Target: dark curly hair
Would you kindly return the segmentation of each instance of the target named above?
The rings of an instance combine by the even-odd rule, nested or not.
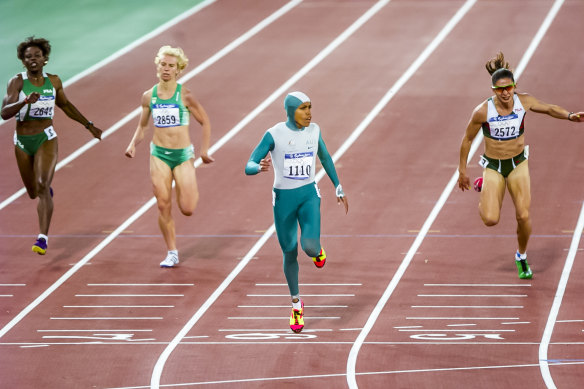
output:
[[[42,52],[47,61],[48,61],[51,50],[51,46],[48,40],[41,38],[35,38],[34,36],[26,37],[26,40],[20,43],[17,48],[17,57],[22,61],[24,58],[24,54],[25,50],[29,47],[38,47]]]
[[[502,52],[498,52],[496,57],[488,61],[485,66],[492,78],[492,85],[495,85],[498,80],[504,78],[510,78],[514,82],[515,82],[512,70],[509,69],[510,67],[509,63],[506,61]]]

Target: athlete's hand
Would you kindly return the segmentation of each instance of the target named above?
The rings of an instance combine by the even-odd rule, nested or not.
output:
[[[203,162],[203,163],[207,164],[211,163],[215,161],[214,158],[213,158],[206,153],[202,154],[201,153],[201,158]]]
[[[337,203],[339,204],[343,203],[345,210],[346,214],[348,213],[349,205],[348,200],[346,196],[347,195],[345,195],[341,197],[337,197]]]
[[[129,158],[133,158],[135,155],[135,147],[132,143],[131,145],[129,145],[125,152],[125,156]]]
[[[38,92],[32,92],[30,95],[26,96],[25,101],[25,103],[29,104],[33,104],[37,102],[38,101],[40,97],[40,93]]]
[[[271,157],[268,156],[267,158],[261,159],[259,165],[260,165],[260,169],[259,172],[266,171],[268,171],[271,164]]]
[[[576,122],[584,122],[584,112],[574,112],[572,116],[571,114],[571,120],[569,121]]]
[[[458,184],[459,188],[464,192],[466,190],[470,190],[470,181],[469,177],[464,174],[460,173],[459,172]]]

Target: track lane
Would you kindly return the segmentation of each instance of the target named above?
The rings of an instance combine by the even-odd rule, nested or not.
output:
[[[571,223],[581,204],[571,201],[560,200],[563,214],[572,214],[567,220],[560,221],[556,215],[559,208],[542,210],[549,218],[539,219],[537,213],[546,206],[536,204],[549,196],[537,190],[537,182],[546,181],[538,178],[538,167],[546,158],[544,150],[534,153],[532,168],[533,208],[535,233],[543,235],[545,239],[533,238],[529,250],[536,275],[525,302],[491,299],[490,304],[483,299],[467,300],[461,297],[457,298],[432,299],[416,297],[415,290],[424,290],[423,285],[431,279],[439,283],[517,283],[516,275],[508,254],[516,245],[513,233],[515,227],[508,196],[505,202],[501,225],[486,231],[476,214],[476,195],[453,195],[432,227],[437,237],[432,240],[432,232],[426,239],[403,279],[367,340],[372,342],[385,340],[386,344],[366,345],[359,357],[358,366],[362,366],[358,371],[387,371],[387,362],[402,355],[410,355],[409,362],[421,370],[447,368],[442,372],[424,373],[398,366],[395,370],[403,370],[405,374],[391,374],[357,378],[360,385],[374,385],[380,382],[393,385],[421,385],[429,380],[481,387],[510,387],[517,379],[517,370],[503,366],[521,366],[522,384],[540,388],[542,381],[537,368],[537,347],[543,328],[542,318],[546,316],[563,260],[559,254],[570,237],[558,230],[558,224]],[[414,340],[403,332],[399,336],[397,327],[406,326],[438,336],[431,330],[450,328],[455,332],[459,323],[475,325],[459,328],[459,336],[449,341],[439,341],[428,336],[424,339]],[[542,134],[543,123],[559,128],[570,124],[539,117],[531,121],[528,116],[528,144],[535,145]],[[544,40],[518,85],[540,97],[545,95],[531,91],[528,74],[536,75],[543,66],[535,62],[539,56],[548,57]],[[509,310],[436,308],[417,309],[412,307],[426,305],[509,305]],[[453,320],[414,320],[407,317],[465,317],[499,317],[518,318],[511,320],[498,320],[495,326],[488,320],[469,321]],[[488,331],[516,328],[516,332],[507,333],[499,332],[505,342],[486,338],[481,332],[492,335],[497,333]],[[564,105],[558,91],[555,101],[548,89],[545,99]],[[481,345],[481,352],[469,357],[472,345]],[[556,258],[552,263],[537,261],[539,256]],[[474,235],[472,239],[443,239],[449,236],[453,238]],[[386,364],[375,358],[381,354],[386,355]],[[478,368],[464,372],[457,369],[465,366]],[[468,337],[469,328],[477,330],[474,337]],[[550,142],[548,136],[545,147],[554,147],[555,141]],[[562,19],[554,21],[553,26],[562,26]],[[465,260],[462,252],[471,253],[471,258]],[[466,357],[464,361],[453,356],[457,353]],[[569,196],[581,194],[578,187]],[[492,365],[502,365],[498,368],[487,369]],[[517,305],[525,305],[519,309],[510,308]],[[442,331],[441,336],[448,336],[447,331]],[[455,347],[458,343],[471,345]],[[464,265],[471,260],[474,266]],[[476,169],[476,175],[480,175],[480,169]],[[481,375],[469,371],[481,371]],[[504,234],[505,239],[495,236]],[[522,352],[511,352],[512,348]],[[507,55],[510,50],[502,49]],[[519,322],[514,325],[505,322]]]

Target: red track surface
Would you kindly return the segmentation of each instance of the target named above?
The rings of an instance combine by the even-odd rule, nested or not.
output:
[[[347,217],[335,203],[333,188],[326,177],[322,182],[323,244],[329,256],[325,270],[317,271],[308,258],[301,257],[301,292],[306,304],[306,330],[298,336],[287,329],[288,300],[278,243],[273,235],[218,297],[212,295],[271,224],[271,173],[251,178],[243,174],[244,164],[266,128],[283,118],[282,95],[213,155],[217,162],[197,170],[201,199],[193,218],[175,215],[181,263],[177,269],[158,269],[165,248],[158,231],[156,207],[149,210],[13,326],[8,324],[152,197],[148,173],[148,141],[140,145],[136,160],[127,160],[123,153],[137,122],[137,117],[56,173],[53,184],[56,194],[49,252],[43,258],[29,251],[37,228],[34,203],[23,196],[0,211],[0,284],[26,284],[0,287],[0,306],[0,325],[11,327],[0,339],[0,388],[148,387],[159,356],[200,308],[202,315],[172,351],[162,368],[161,384],[179,387],[279,387],[328,388],[347,387],[347,362],[354,343],[457,166],[459,143],[472,108],[489,95],[489,78],[482,64],[500,49],[516,67],[554,2],[544,1],[478,1],[335,165],[352,206]],[[506,200],[500,225],[487,230],[478,218],[476,193],[453,191],[358,352],[355,379],[360,388],[544,388],[538,351],[584,197],[581,153],[584,127],[530,113],[527,117],[527,141],[530,145],[534,234],[528,251],[535,279],[518,281],[513,262],[515,223],[510,198]],[[288,90],[300,89],[312,97],[314,120],[321,125],[329,150],[334,153],[464,3],[460,1],[392,1]],[[240,47],[186,83],[210,113],[215,143],[371,7],[375,1],[313,1],[303,2]],[[156,81],[152,58],[161,44],[182,46],[191,59],[192,69],[286,3],[270,0],[242,2],[224,0],[211,5],[184,22],[67,89],[67,94],[86,115],[106,130],[137,107],[141,93]],[[518,89],[573,110],[583,110],[582,67],[584,60],[578,37],[584,36],[584,2],[566,0],[521,77]],[[566,362],[549,368],[557,388],[578,388],[584,381],[582,282],[584,267],[578,253],[548,348],[548,359]],[[55,119],[63,159],[89,140],[87,132],[60,114]],[[12,151],[0,155],[0,200],[6,199],[21,187]],[[1,125],[0,143],[11,146],[13,122]],[[104,297],[97,294],[168,294],[156,297]],[[74,308],[74,306],[130,305],[134,308]],[[480,175],[474,156],[470,173]],[[193,125],[196,150],[200,133]],[[515,297],[469,297],[483,294]]]

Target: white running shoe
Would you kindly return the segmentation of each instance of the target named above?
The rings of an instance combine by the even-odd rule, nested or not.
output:
[[[180,262],[179,261],[178,256],[172,253],[168,253],[165,259],[160,263],[160,267],[163,268],[171,268]]]

